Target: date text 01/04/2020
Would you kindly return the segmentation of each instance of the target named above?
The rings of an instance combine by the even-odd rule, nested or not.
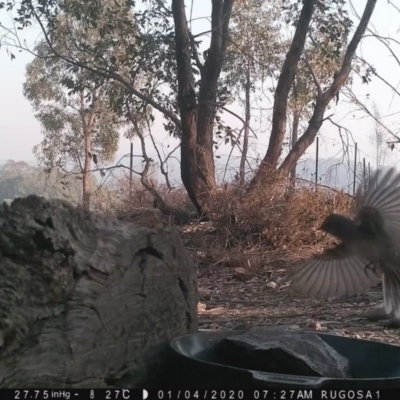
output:
[[[313,399],[317,400],[321,399],[334,400],[348,399],[349,400],[361,400],[365,399],[376,400],[385,400],[387,397],[381,397],[381,390],[366,390],[360,389],[356,390],[320,389],[279,389],[259,390],[255,389],[237,390],[216,390],[204,389],[202,390],[166,390],[150,391],[149,400],[153,399],[164,400],[187,400],[191,399],[198,400],[244,400],[248,399],[261,400],[293,400],[302,399],[309,400]],[[392,394],[396,396],[392,399],[400,400],[400,391],[395,391]]]

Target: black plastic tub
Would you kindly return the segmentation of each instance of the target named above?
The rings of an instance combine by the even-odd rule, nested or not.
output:
[[[222,339],[243,333],[246,331],[227,331],[223,332],[201,332],[180,337],[175,339],[170,343],[171,359],[171,369],[168,374],[171,387],[206,388],[273,388],[277,387],[292,388],[354,389],[359,388],[400,388],[400,347],[366,340],[348,338],[330,334],[311,332],[316,334],[339,353],[349,360],[352,379],[343,379],[279,374],[238,368],[231,366],[221,357],[220,344]]]

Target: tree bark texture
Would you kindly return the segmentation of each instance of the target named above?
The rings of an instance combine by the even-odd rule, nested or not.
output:
[[[247,159],[248,148],[250,125],[251,112],[250,107],[250,99],[251,79],[250,70],[251,66],[251,62],[250,57],[247,61],[246,81],[245,90],[245,121],[243,142],[243,146],[241,158],[240,162],[239,175],[239,183],[242,187],[245,181],[245,166]]]
[[[33,387],[40,388],[119,387],[157,386],[163,367],[168,340],[197,330],[197,297],[195,271],[178,235],[173,229],[149,229],[115,219],[105,219],[73,207],[69,203],[59,200],[48,201],[38,196],[29,196],[0,207],[0,388]]]
[[[295,145],[298,139],[298,131],[300,119],[300,115],[298,111],[294,111],[292,129],[292,134],[291,147],[292,149]],[[291,174],[290,172],[292,182],[291,185],[294,188],[296,184],[296,171],[297,161],[291,170]]]
[[[278,80],[275,96],[272,120],[272,129],[268,148],[265,156],[252,182],[252,186],[257,182],[268,169],[276,169],[282,151],[282,147],[286,131],[287,111],[288,98],[290,90],[295,74],[300,57],[303,51],[308,30],[315,7],[316,0],[304,0],[302,9],[291,46],[284,62],[280,76]]]
[[[93,109],[89,115],[88,121],[86,121],[85,116],[85,102],[84,93],[82,90],[81,95],[81,110],[82,122],[84,137],[85,156],[84,165],[83,175],[82,180],[82,203],[85,210],[90,210],[90,176],[92,153],[92,136],[93,128],[96,118]]]
[[[230,17],[234,0],[214,0],[212,6],[212,14],[211,18],[212,30],[210,46],[204,65],[200,63],[195,46],[188,28],[184,0],[172,0],[172,10],[175,26],[175,36],[178,77],[178,94],[181,123],[181,178],[189,196],[199,212],[202,213],[209,198],[210,193],[216,184],[215,177],[215,169],[213,149],[213,130],[216,111],[216,96],[217,86],[228,42],[229,26]],[[192,56],[195,57],[201,76],[198,100],[196,93],[192,62]]]

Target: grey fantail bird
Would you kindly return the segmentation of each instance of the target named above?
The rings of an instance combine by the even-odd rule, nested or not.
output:
[[[378,283],[382,276],[385,314],[393,314],[396,319],[400,319],[400,176],[394,168],[377,170],[370,179],[364,193],[361,184],[357,192],[355,205],[356,217],[352,219],[336,214],[329,215],[319,228],[341,240],[339,244],[308,260],[294,270],[292,277],[294,289],[311,297],[325,297],[336,298],[345,295],[352,295],[364,291]]]

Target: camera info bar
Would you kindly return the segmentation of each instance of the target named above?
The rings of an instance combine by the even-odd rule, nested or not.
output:
[[[0,389],[0,400],[107,400],[248,400],[352,400],[400,400],[400,388],[396,389],[285,389],[276,388],[272,389],[188,389],[121,389]]]

